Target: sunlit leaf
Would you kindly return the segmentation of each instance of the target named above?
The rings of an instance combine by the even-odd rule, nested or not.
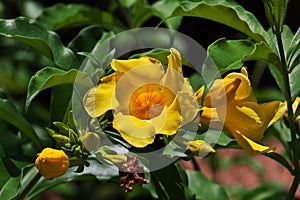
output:
[[[18,40],[36,49],[51,60],[58,66],[62,68],[76,68],[79,64],[73,52],[69,49],[64,46],[61,41],[59,37],[56,33],[49,31],[42,25],[36,21],[23,17],[17,17],[19,18],[6,20],[4,19],[0,19],[0,34],[6,37],[10,37]]]
[[[284,86],[281,78],[279,68],[280,70],[280,60],[276,53],[268,46],[263,42],[257,43],[253,43],[247,40],[227,40],[223,38],[218,40],[212,44],[208,48],[208,53],[210,57],[214,62],[218,69],[215,74],[210,75],[212,70],[209,67],[203,66],[202,76],[206,78],[207,80],[209,76],[212,80],[208,80],[205,82],[211,82],[216,77],[218,73],[222,74],[230,70],[235,70],[241,68],[244,64],[245,61],[258,60],[263,61],[270,64],[270,66],[279,72],[278,76],[274,76],[274,77],[278,84],[281,89],[284,90]]]
[[[269,37],[265,30],[253,14],[247,11],[242,7],[232,1],[218,0],[219,1],[204,0],[199,2],[185,1],[181,3],[169,17],[180,16],[185,16],[198,17],[207,19],[221,23],[237,30],[249,36],[258,42],[263,41],[269,41]]]
[[[172,13],[180,4],[183,1],[181,0],[162,0],[155,2],[152,6],[152,10],[154,15],[162,19],[165,19],[164,21],[164,22],[168,28],[173,29],[175,30],[179,28],[180,24],[181,24],[182,18],[181,16],[175,17],[174,17],[167,19]]]
[[[94,24],[98,24],[104,27],[113,29],[117,30],[121,30],[125,28],[122,22],[112,14],[94,7],[91,7],[87,5],[72,4],[68,4],[58,3],[53,6],[48,8],[44,10],[37,20],[47,26],[51,30],[57,30],[71,26],[79,25]]]
[[[39,93],[40,92],[48,88],[55,86],[66,84],[73,84],[77,76],[77,80],[85,80],[86,76],[84,73],[74,69],[67,71],[66,71],[51,67],[46,67],[41,70],[37,72],[34,76],[32,76],[28,86],[28,91],[26,100],[25,109],[27,110],[29,106],[32,101]]]

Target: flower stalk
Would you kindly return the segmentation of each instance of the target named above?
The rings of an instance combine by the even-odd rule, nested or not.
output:
[[[294,199],[294,197],[300,181],[300,175],[299,154],[299,145],[296,134],[296,130],[294,120],[294,116],[292,104],[293,104],[291,95],[290,84],[288,73],[288,68],[287,63],[285,57],[283,45],[282,40],[281,33],[275,33],[277,41],[280,54],[282,70],[285,88],[285,96],[287,103],[288,119],[290,127],[290,132],[292,140],[292,151],[293,155],[294,173],[294,179],[291,187],[288,193],[287,199]]]

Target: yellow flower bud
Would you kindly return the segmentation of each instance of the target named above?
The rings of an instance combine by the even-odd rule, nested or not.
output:
[[[88,132],[81,138],[82,142],[83,146],[84,144],[84,148],[90,151],[94,151],[94,150],[98,149],[98,148],[100,144],[100,139],[99,135],[93,132]]]
[[[64,175],[67,170],[69,167],[69,159],[67,155],[62,150],[58,150],[50,148],[45,148],[38,156],[35,162],[35,164],[41,175],[48,179],[51,179]]]
[[[209,153],[215,153],[215,151],[211,146],[211,145],[202,140],[192,140],[194,141],[190,141],[186,143],[188,148],[193,154],[198,155],[205,155]]]
[[[124,154],[117,154],[115,155],[107,154],[103,156],[105,158],[116,164],[118,163],[122,163],[127,161],[127,156]]]

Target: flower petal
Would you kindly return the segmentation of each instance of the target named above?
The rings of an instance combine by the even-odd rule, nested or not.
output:
[[[236,79],[240,80],[240,83],[237,89],[236,88],[234,99],[238,101],[242,101],[240,100],[247,101],[252,101],[256,102],[256,98],[253,95],[253,93],[250,81],[247,76],[243,73],[230,73],[224,78],[227,79]]]
[[[223,129],[226,115],[226,106],[224,106],[216,108],[202,107],[202,112],[200,118],[200,123],[202,123],[210,127],[218,130],[222,130]]]
[[[264,153],[274,152],[275,148],[276,147],[270,147],[259,144],[246,137],[246,136],[237,131],[233,135],[237,140],[238,144],[246,151],[251,155],[256,155]]]
[[[164,109],[160,115],[152,119],[151,120],[155,128],[156,133],[158,133],[168,135],[174,135],[177,131],[180,126],[181,126],[181,122],[182,118],[180,112],[180,106],[176,97],[172,104],[168,107]]]
[[[134,68],[144,65],[151,64],[160,64],[162,63],[158,60],[150,57],[144,56],[141,57],[137,59],[121,60],[113,59],[111,64],[112,68],[116,71],[123,72],[125,73],[133,69]]]
[[[176,70],[181,74],[182,74],[182,67],[181,56],[179,52],[174,48],[171,48],[170,51],[171,54],[167,57],[168,59],[168,67]]]
[[[178,51],[172,48],[170,50],[171,53],[168,57],[168,67],[166,72],[161,81],[161,84],[166,87],[170,89],[172,92],[176,94],[179,90],[180,91],[184,83],[184,78],[182,74],[182,70],[181,59],[180,55]]]
[[[283,117],[284,114],[287,108],[286,103],[287,102],[273,101],[272,102],[264,103],[265,104],[260,104],[261,109],[264,111],[265,115],[265,120],[266,128],[270,126]]]
[[[116,88],[116,97],[120,105],[119,110],[126,114],[130,113],[128,111],[130,99],[137,89],[142,88],[146,85],[154,84],[159,85],[162,78],[164,74],[164,70],[161,64],[147,64],[139,67],[137,67],[125,73],[122,77],[117,83]]]
[[[101,79],[101,83],[99,85],[95,87],[90,89],[85,95],[83,101],[85,110],[86,110],[88,114],[92,117],[96,117],[100,116],[110,109],[115,109],[113,108],[117,107],[118,103],[115,99],[115,89],[117,80],[123,75],[121,74],[112,74]]]
[[[155,130],[154,126],[149,122],[151,121],[145,120],[143,121],[133,116],[128,115],[124,115],[120,112],[116,113],[114,113],[114,117],[113,126],[122,136],[128,143],[135,147],[140,148],[147,146],[149,144],[153,143],[155,136]]]

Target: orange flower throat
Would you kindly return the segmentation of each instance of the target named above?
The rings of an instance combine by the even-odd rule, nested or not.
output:
[[[129,106],[130,115],[132,115],[140,119],[147,120],[151,119],[161,114],[165,106],[169,106],[173,101],[175,97],[175,96],[172,91],[171,91],[167,88],[159,84],[153,83],[149,83],[151,84],[146,84],[139,88],[135,90],[130,99]]]

